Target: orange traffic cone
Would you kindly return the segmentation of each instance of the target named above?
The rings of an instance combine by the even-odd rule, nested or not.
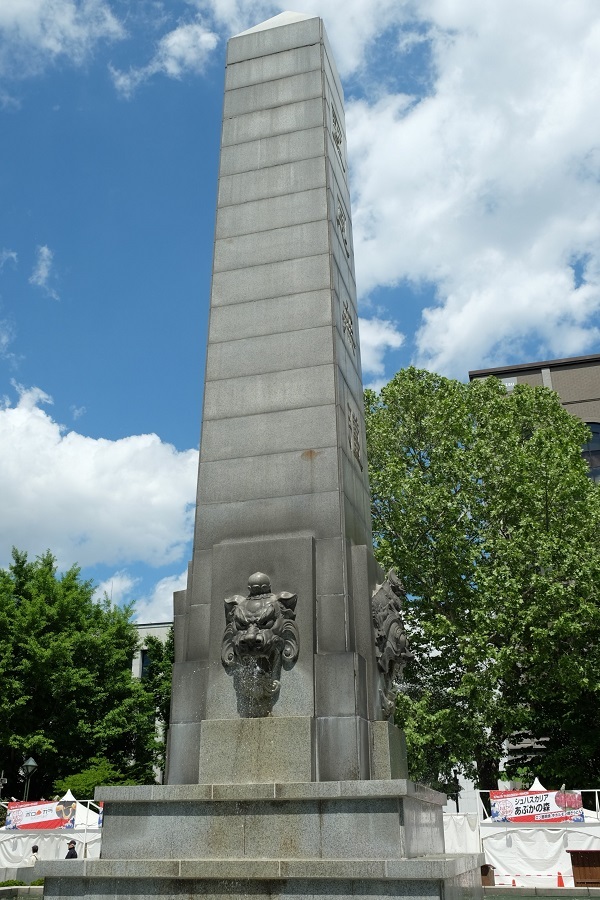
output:
[[[564,887],[564,880],[562,875],[560,871],[557,874],[557,887]]]

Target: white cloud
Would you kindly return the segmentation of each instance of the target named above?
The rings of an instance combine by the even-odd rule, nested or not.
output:
[[[60,426],[41,406],[52,402],[50,397],[38,388],[26,389],[16,386],[19,392],[18,402],[12,406],[8,400],[0,411],[0,498],[0,547],[4,556],[0,561],[0,566],[8,563],[7,555],[12,545],[36,555],[49,547],[57,557],[59,568],[69,567],[76,562],[83,567],[99,564],[118,565],[136,561],[156,566],[181,562],[192,534],[198,454],[195,450],[179,452],[153,434],[132,436],[114,441],[90,438]]]
[[[157,582],[148,594],[143,594],[139,587],[141,579],[133,576],[125,569],[119,570],[98,585],[93,596],[98,600],[107,595],[112,602],[117,605],[134,602],[134,611],[133,616],[136,621],[142,623],[159,622],[172,622],[174,617],[173,606],[173,592],[187,588],[187,568],[181,573],[164,577]]]
[[[158,73],[173,78],[180,78],[188,73],[198,73],[202,72],[211,53],[218,43],[217,35],[205,27],[201,21],[181,25],[162,37],[152,60],[145,66],[136,68],[132,67],[126,73],[109,65],[115,88],[126,97],[130,97],[139,85]]]
[[[119,570],[98,585],[94,593],[94,599],[99,600],[107,596],[114,605],[121,605],[132,600],[132,593],[139,582],[139,579],[132,576],[125,570]]]
[[[445,0],[403,4],[428,32],[434,68],[432,93],[418,102],[404,95],[385,93],[373,100],[348,103],[347,120],[354,203],[354,238],[359,289],[364,297],[376,287],[429,283],[435,284],[438,304],[426,310],[417,337],[416,363],[463,377],[470,365],[499,362],[532,341],[541,355],[569,355],[591,350],[600,336],[600,119],[596,113],[600,102],[600,10],[595,0],[575,0],[568,5],[508,0],[483,4],[472,0],[458,4]],[[575,276],[572,263],[578,259],[584,275]]]
[[[37,251],[36,262],[32,273],[29,279],[30,283],[44,290],[50,296],[54,299],[59,299],[58,294],[49,284],[52,273],[53,259],[53,252],[47,245],[37,246]]]
[[[66,58],[76,64],[82,63],[99,41],[106,40],[110,41],[124,37],[123,27],[105,0],[3,0],[0,4],[0,72],[16,78],[34,74],[58,58]]]
[[[406,19],[405,4],[400,0],[371,0],[368,4],[361,0],[295,0],[292,7],[295,12],[323,17],[335,56],[337,66],[342,76],[350,74],[359,68],[364,62],[366,50],[388,28]],[[209,10],[221,29],[230,37],[291,8],[287,1],[271,2],[267,0],[194,0],[196,6],[204,11]]]
[[[394,322],[377,318],[366,319],[360,317],[359,325],[362,369],[364,373],[382,376],[384,372],[384,355],[388,349],[397,349],[401,347],[405,339],[404,335],[399,332]]]
[[[138,599],[135,604],[134,617],[138,622],[144,623],[173,621],[174,614],[173,609],[173,592],[186,589],[187,579],[187,567],[182,573],[166,577],[157,582],[150,595]]]
[[[9,351],[9,347],[13,340],[15,335],[14,326],[8,320],[0,320],[0,358],[14,360],[15,358],[13,353]]]
[[[9,260],[16,266],[18,258],[16,251],[14,251],[3,248],[0,252],[0,272],[5,265]]]

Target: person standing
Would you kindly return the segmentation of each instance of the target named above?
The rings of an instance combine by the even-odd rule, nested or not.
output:
[[[76,844],[75,840],[71,840],[68,844],[68,851],[66,855],[65,859],[73,859],[79,857],[75,848]]]
[[[37,844],[34,844],[31,849],[31,853],[28,860],[28,865],[33,867],[36,863],[38,858],[37,854],[39,849]]]

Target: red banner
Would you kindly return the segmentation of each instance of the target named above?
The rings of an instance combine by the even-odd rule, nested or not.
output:
[[[8,802],[5,829],[43,829],[70,828],[74,827],[76,807],[76,801],[63,800],[56,802]]]
[[[500,822],[536,823],[577,822],[584,822],[581,793],[569,791],[490,791],[491,811],[492,820]]]

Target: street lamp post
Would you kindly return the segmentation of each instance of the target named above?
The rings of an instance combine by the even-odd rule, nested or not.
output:
[[[29,784],[32,776],[38,768],[36,761],[31,756],[22,764],[21,768],[25,776],[24,801],[27,801],[29,792]]]

